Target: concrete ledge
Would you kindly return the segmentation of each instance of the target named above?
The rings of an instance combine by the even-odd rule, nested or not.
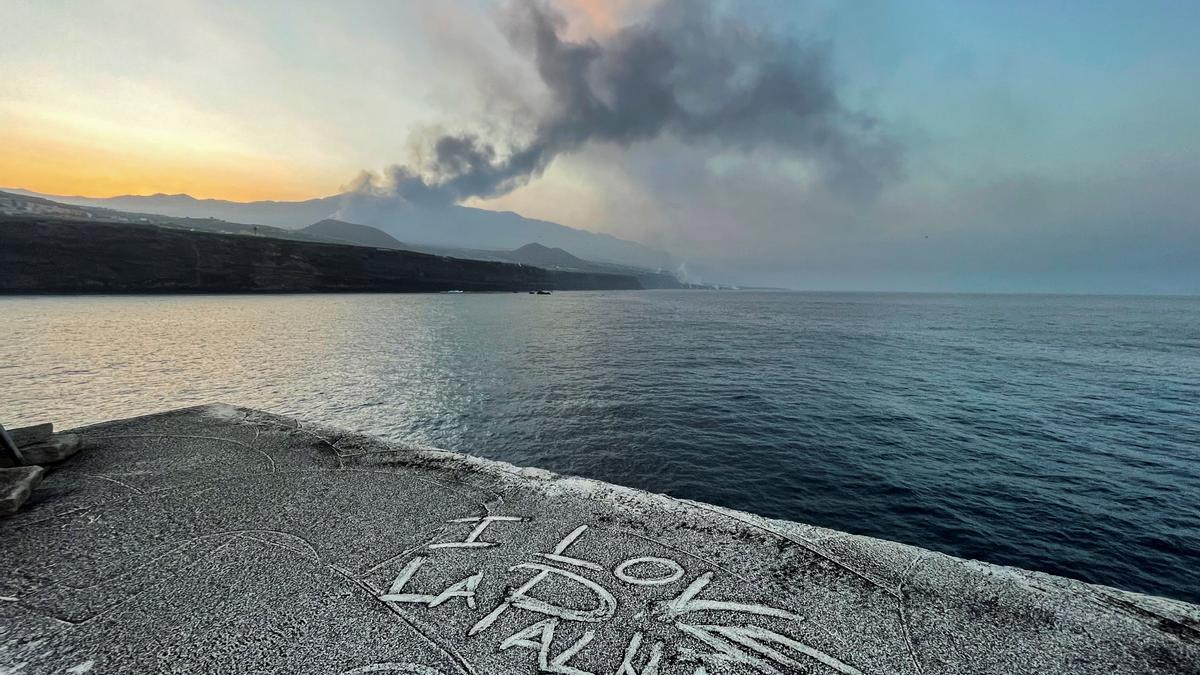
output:
[[[0,672],[243,672],[476,674],[531,673],[646,675],[757,673],[1189,673],[1200,665],[1200,607],[937,554],[920,549],[599,483],[426,448],[409,447],[251,410],[215,405],[81,428],[85,450],[50,473],[19,514],[0,521]]]

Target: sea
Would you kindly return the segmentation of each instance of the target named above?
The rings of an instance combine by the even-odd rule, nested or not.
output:
[[[437,294],[0,297],[0,421],[8,427],[51,420],[62,428],[211,402],[243,405],[417,443],[920,546],[955,555],[1200,603],[1200,297],[880,294],[723,291],[645,291],[530,294]]]

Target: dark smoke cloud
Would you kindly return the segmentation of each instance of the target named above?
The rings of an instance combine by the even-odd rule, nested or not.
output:
[[[355,186],[359,191],[391,194],[416,203],[449,204],[471,197],[491,197],[505,194],[540,175],[557,155],[572,152],[593,141],[627,146],[669,134],[692,144],[707,143],[745,151],[764,151],[809,160],[832,187],[860,194],[876,191],[899,171],[899,148],[876,129],[872,118],[844,108],[831,75],[827,45],[802,43],[713,14],[703,4],[680,0],[663,4],[643,22],[623,28],[603,41],[569,42],[560,37],[565,19],[551,7],[535,1],[512,4],[506,19],[512,45],[530,56],[551,103],[535,122],[531,138],[504,152],[472,132],[434,138],[420,167],[393,166],[382,175],[364,175]]]

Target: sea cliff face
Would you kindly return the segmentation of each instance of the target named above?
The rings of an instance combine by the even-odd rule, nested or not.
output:
[[[460,259],[405,251],[205,232],[138,224],[13,217],[0,219],[0,293],[360,292],[513,291],[541,289],[566,290],[631,290],[643,287],[630,275],[557,271],[515,264]]]

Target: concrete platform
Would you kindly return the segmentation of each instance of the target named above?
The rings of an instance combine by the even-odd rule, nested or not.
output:
[[[328,673],[686,675],[729,673],[1045,673],[1200,673],[1200,607],[952,557],[906,546],[578,479],[432,450],[384,444],[376,439],[249,410],[216,405],[82,428],[84,451],[51,470],[20,512],[0,522],[0,673]]]

